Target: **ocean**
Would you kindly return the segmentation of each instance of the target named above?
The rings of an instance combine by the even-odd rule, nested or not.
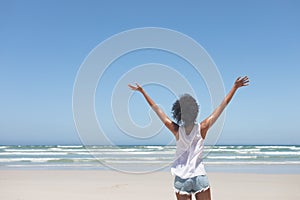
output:
[[[0,169],[50,169],[87,170],[91,169],[96,170],[115,170],[130,173],[145,173],[157,171],[169,171],[172,163],[175,158],[176,146],[93,146],[71,145],[51,145],[49,146],[0,146]],[[225,146],[206,146],[203,155],[203,161],[206,167],[207,172],[221,172],[266,173],[300,173],[300,146],[282,146],[278,145],[268,146],[230,145]]]

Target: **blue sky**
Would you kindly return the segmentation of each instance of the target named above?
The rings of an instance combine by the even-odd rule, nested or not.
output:
[[[223,144],[300,144],[300,130],[299,126],[300,110],[299,74],[300,70],[300,2],[295,0],[243,1],[140,1],[28,1],[0,0],[0,89],[1,93],[0,116],[0,144],[68,144],[81,143],[73,121],[72,106],[72,92],[77,72],[87,55],[101,42],[115,34],[134,28],[149,27],[160,27],[175,30],[191,37],[204,47],[216,64],[223,79],[227,93],[238,75],[249,75],[252,84],[247,88],[242,88],[236,95],[227,110],[225,125],[218,143]],[[137,65],[150,62],[165,63],[184,74],[188,78],[194,73],[179,67],[183,62],[163,52],[151,51],[141,51],[118,60],[99,84],[109,86],[105,88],[99,86],[95,97],[98,120],[105,120],[105,131],[115,144],[167,144],[173,137],[165,129],[156,137],[145,140],[133,139],[123,134],[113,122],[110,109],[101,110],[101,106],[110,102],[111,92],[116,81],[125,73]],[[166,111],[168,115],[175,97],[166,90],[154,85],[145,87],[149,93]],[[134,94],[129,105],[134,120],[143,125],[148,116],[148,107],[140,95]],[[200,120],[210,113],[211,109],[207,92],[200,91],[206,87],[198,86],[196,77],[190,79],[201,106]],[[118,65],[127,65],[122,70],[118,69]]]

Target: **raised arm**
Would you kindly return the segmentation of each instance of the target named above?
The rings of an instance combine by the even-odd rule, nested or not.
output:
[[[160,119],[168,129],[172,132],[175,137],[177,137],[178,129],[179,126],[168,117],[150,97],[143,89],[140,85],[136,83],[136,86],[135,86],[128,84],[129,88],[135,91],[139,91],[144,97],[152,109],[153,109]]]
[[[246,76],[242,78],[240,77],[235,81],[234,85],[230,91],[226,96],[219,106],[216,108],[210,116],[201,122],[201,132],[202,138],[205,138],[208,130],[216,121],[222,113],[225,108],[229,103],[234,95],[238,88],[245,86],[246,86],[249,84],[249,80],[247,76]]]

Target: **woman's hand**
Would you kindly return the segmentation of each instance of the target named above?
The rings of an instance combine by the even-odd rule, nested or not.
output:
[[[143,90],[143,88],[137,83],[136,82],[136,86],[129,84],[128,85],[131,90],[142,92]]]
[[[249,78],[246,76],[242,77],[244,78],[238,77],[234,84],[234,87],[237,89],[241,87],[249,85]]]

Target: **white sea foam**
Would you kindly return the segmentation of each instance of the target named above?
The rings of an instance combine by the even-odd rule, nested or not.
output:
[[[32,162],[41,162],[56,161],[61,159],[59,158],[0,158],[0,163],[4,163],[4,162],[8,163],[13,162],[25,162],[23,161]]]
[[[124,160],[126,161],[122,160],[106,160],[105,163],[118,164],[170,164],[170,162],[162,161],[157,161],[141,160],[134,160],[128,161]]]
[[[58,148],[81,148],[84,146],[80,145],[57,145]]]
[[[157,149],[162,150],[165,148],[162,146],[145,146],[145,148],[150,149]]]
[[[45,149],[6,149],[3,151],[10,152],[46,152],[50,150]]]
[[[207,165],[300,165],[300,161],[287,161],[281,162],[275,161],[269,162],[271,161],[236,161],[228,161],[216,162],[210,161],[212,162],[205,161],[207,162],[203,162]]]
[[[227,149],[221,148],[223,149],[205,149],[205,152],[237,152],[252,151],[258,151],[260,150],[254,149],[241,149],[243,150],[239,149]]]
[[[296,150],[300,151],[300,147],[292,146],[289,148],[292,150]]]
[[[51,155],[66,155],[69,153],[59,152],[0,152],[0,156],[3,155],[11,155],[9,156],[18,155],[36,155],[40,156]]]
[[[255,148],[262,149],[288,149],[292,147],[295,147],[293,146],[281,146],[271,145],[269,146],[255,146]]]
[[[255,159],[258,157],[256,156],[207,156],[208,159],[220,159],[218,160],[227,159],[234,159],[232,160],[237,159]]]
[[[253,154],[269,155],[300,155],[300,152],[285,152],[273,151],[275,152],[271,151],[269,152],[249,152]]]

